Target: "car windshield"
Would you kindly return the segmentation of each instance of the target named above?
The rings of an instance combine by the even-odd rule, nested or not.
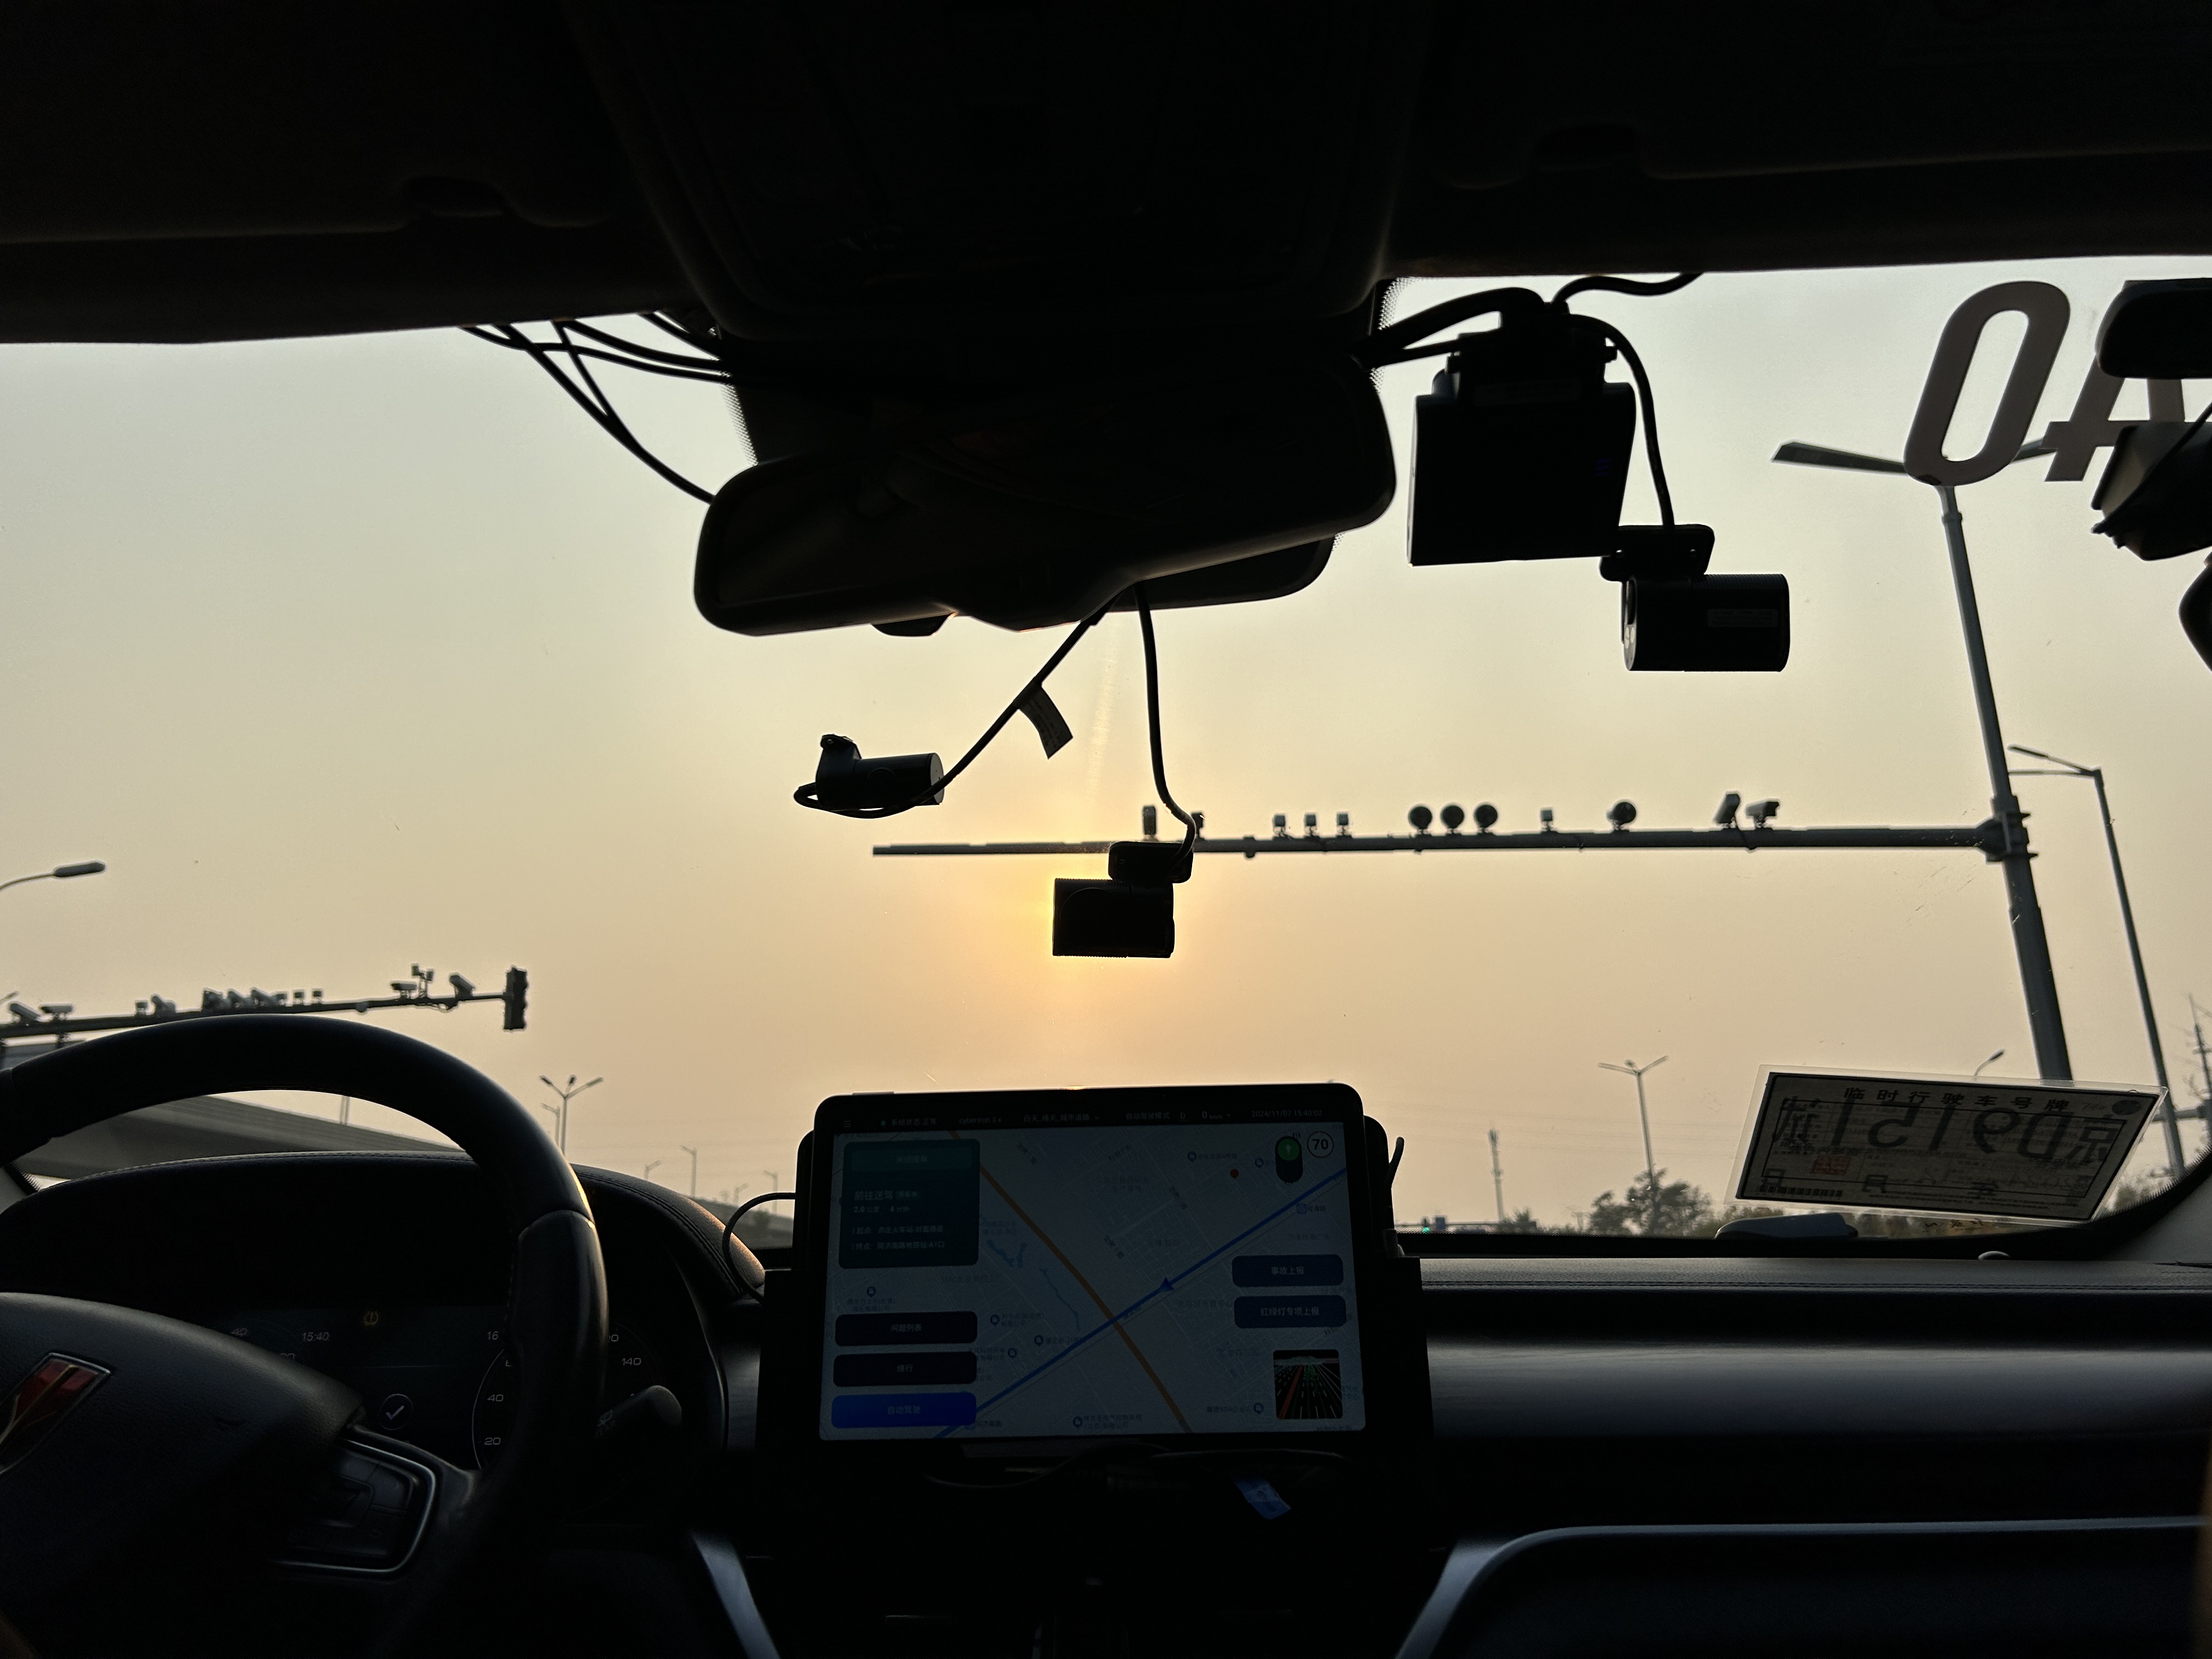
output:
[[[1379,373],[1401,478],[1390,511],[1340,539],[1319,580],[1267,603],[1162,611],[1157,620],[1163,750],[1172,793],[1218,837],[1429,836],[1432,847],[1348,858],[1204,856],[1180,896],[1170,960],[1051,955],[1054,878],[1103,874],[1098,854],[883,858],[882,845],[1138,838],[1153,787],[1138,620],[1109,615],[1049,683],[1073,740],[1051,757],[1018,720],[938,805],[881,823],[799,811],[823,733],[849,734],[868,755],[962,754],[1066,634],[959,622],[921,639],[860,628],[751,639],[706,626],[690,599],[701,508],[610,441],[521,358],[455,331],[201,346],[13,345],[0,381],[0,534],[11,574],[0,683],[15,732],[6,842],[15,866],[104,860],[98,881],[43,881],[0,900],[0,981],[35,1018],[228,994],[356,997],[529,969],[527,1029],[469,1008],[389,1016],[556,1112],[569,1155],[727,1205],[792,1185],[791,1152],[824,1096],[857,1091],[1340,1079],[1406,1148],[1393,1194],[1401,1228],[1703,1236],[1743,1215],[1809,1206],[1848,1212],[1863,1233],[2011,1224],[1889,1217],[1863,1193],[1810,1206],[1739,1198],[1738,1168],[1762,1067],[2009,1080],[2039,1074],[2001,867],[1973,846],[1543,848],[1443,856],[1493,806],[1497,835],[1710,830],[1732,801],[1738,827],[1978,826],[1992,796],[1936,491],[1896,471],[1777,462],[1784,444],[1898,458],[1946,321],[1970,295],[2003,282],[2053,284],[2071,310],[2027,435],[2077,416],[2099,320],[2126,282],[2196,274],[2197,262],[2103,259],[1707,276],[1666,298],[1588,294],[1576,308],[1618,325],[1649,368],[1675,514],[1716,530],[1715,571],[1786,574],[1795,619],[1782,674],[1631,674],[1623,666],[1619,590],[1583,559],[1414,567],[1405,552],[1414,410],[1435,359]],[[1958,490],[2003,738],[2103,773],[2187,1160],[2202,1152],[2208,1077],[2191,993],[2212,988],[2195,748],[2204,672],[2171,619],[2196,561],[2142,565],[2090,531],[2105,447],[2078,466],[2033,458]],[[2093,780],[2014,753],[2073,1075],[2142,1088],[2157,1082]],[[609,385],[631,428],[671,468],[712,489],[752,459],[721,389],[631,376]],[[1965,380],[1948,453],[1982,446],[2026,325],[1996,318]],[[2173,1179],[2171,1141],[2154,1118],[2128,1154],[2107,1204],[2139,1202]],[[384,1109],[298,1098],[296,1110],[421,1134]],[[1400,318],[1483,283],[1401,283],[1387,312]],[[1657,522],[1649,471],[1638,453],[1623,522]],[[2130,381],[2111,418],[2165,414]]]

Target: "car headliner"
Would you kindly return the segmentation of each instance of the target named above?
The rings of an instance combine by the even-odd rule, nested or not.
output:
[[[1111,297],[1110,330],[1342,316],[1388,276],[1837,266],[2199,251],[2212,246],[2212,110],[2200,96],[2212,20],[2176,0],[2080,9],[1662,0],[1561,8],[1400,3],[1137,4],[1102,11],[960,0],[940,3],[452,0],[302,8],[255,0],[23,0],[0,19],[0,340],[185,342],[323,334],[700,307],[729,335],[797,343],[916,340],[957,327],[1030,334]],[[842,166],[872,216],[855,276],[722,282],[712,250],[749,237],[771,275],[790,221],[834,195]],[[727,183],[730,235],[701,234],[699,191],[679,176],[686,143]],[[924,278],[887,298],[878,255],[896,243]]]

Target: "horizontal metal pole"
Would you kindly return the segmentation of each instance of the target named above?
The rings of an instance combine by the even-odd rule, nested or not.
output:
[[[449,1012],[465,1003],[505,1001],[502,993],[478,991],[466,996],[410,996],[340,1001],[292,1002],[210,1008],[180,1006],[175,1012],[52,1018],[33,1022],[14,1019],[0,1024],[0,1045],[22,1040],[64,1037],[172,1024],[190,1020],[221,1018],[251,1014],[364,1013],[399,1007],[428,1007]]]
[[[1977,848],[1990,858],[2003,854],[2002,827],[1994,818],[1972,826],[1793,828],[1618,830],[1605,832],[1460,833],[1366,836],[1343,835],[1198,839],[1198,854],[1233,855],[1292,854],[1499,850],[1662,850],[1701,849],[1755,851],[1771,848]],[[1108,852],[1113,842],[1100,841],[891,844],[873,848],[876,856],[902,857],[1099,854]]]

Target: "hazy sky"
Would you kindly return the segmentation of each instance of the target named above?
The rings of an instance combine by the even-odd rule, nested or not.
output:
[[[1711,1188],[1725,1182],[1760,1065],[1966,1070],[2002,1046],[1998,1073],[2032,1069],[1999,872],[1971,852],[1676,853],[1206,860],[1181,896],[1171,962],[1055,960],[1048,954],[1051,880],[1103,860],[875,860],[876,841],[1082,837],[1133,832],[1149,789],[1134,619],[1104,623],[1053,683],[1078,739],[1050,763],[1018,725],[939,808],[878,827],[797,809],[821,732],[849,732],[872,752],[960,751],[1058,641],[958,622],[922,641],[860,630],[754,641],[709,629],[690,600],[698,508],[614,447],[526,362],[451,331],[242,346],[0,348],[0,696],[11,730],[0,877],[91,857],[109,874],[0,894],[0,988],[94,1012],[215,986],[371,994],[418,961],[493,986],[511,962],[533,975],[530,1030],[501,1034],[495,1008],[384,1017],[540,1100],[539,1073],[606,1077],[576,1108],[573,1155],[684,1184],[696,1145],[702,1193],[762,1189],[827,1095],[849,1091],[1337,1078],[1408,1144],[1398,1213],[1489,1214],[1488,1128],[1503,1137],[1508,1203],[1559,1221],[1641,1167],[1632,1085],[1597,1062],[1672,1056],[1650,1079],[1660,1162]],[[2136,260],[1711,277],[1664,301],[1589,296],[1650,364],[1679,514],[1717,527],[1717,570],[1786,572],[1795,600],[1794,659],[1782,676],[1630,676],[1620,660],[1613,589],[1583,562],[1410,568],[1401,509],[1343,540],[1321,581],[1286,601],[1164,616],[1159,624],[1170,781],[1218,833],[1266,833],[1271,813],[1348,811],[1359,830],[1395,829],[1411,804],[1495,802],[1506,828],[1593,828],[1625,796],[1647,827],[1705,824],[1723,791],[1780,798],[1787,824],[1977,823],[1988,799],[1933,492],[1908,480],[1770,465],[1784,439],[1897,454],[1942,319],[1983,286],[2035,275],[2067,290],[2075,316],[2036,425],[2069,412],[2101,313],[2124,277],[2201,273],[2197,263]],[[2212,684],[2172,620],[2197,558],[2147,566],[2089,533],[2093,482],[2051,484],[2029,464],[1963,495],[2007,737],[2106,767],[2176,1076],[2193,988],[2212,996],[2204,760]],[[2076,1073],[2087,1079],[2146,1080],[2150,1069],[2087,785],[2023,780]],[[716,390],[623,379],[617,396],[647,438],[692,476],[719,482],[745,456]],[[1993,326],[1952,449],[1975,448],[2014,337]],[[1382,377],[1402,469],[1427,365]],[[1425,283],[1400,292],[1401,313],[1474,285]],[[1639,460],[1628,518],[1652,517]]]

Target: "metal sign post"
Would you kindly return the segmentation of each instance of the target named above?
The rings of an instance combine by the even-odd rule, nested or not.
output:
[[[2064,293],[2049,283],[2021,282],[1997,285],[1972,296],[1955,310],[1942,331],[1905,447],[1903,471],[1937,490],[1991,791],[1991,812],[2005,833],[2004,867],[2012,932],[2039,1074],[2048,1080],[2068,1080],[2071,1068],[2044,921],[2036,892],[2024,818],[2011,787],[1956,489],[1995,475],[2019,459],[2070,316]],[[2027,325],[1984,442],[1972,456],[1953,461],[1942,448],[1982,335],[1990,319],[2008,313],[2019,313]]]
[[[2005,849],[2000,860],[2005,873],[2009,919],[2039,1075],[2052,1081],[2070,1079],[2071,1067],[2045,923],[2036,890],[2024,816],[2011,787],[1955,489],[1947,483],[1937,488],[1985,759],[1990,773],[1992,815],[2004,831]]]
[[[2045,924],[2037,895],[2024,817],[2012,789],[1956,491],[1960,485],[1988,478],[2018,460],[2054,452],[2051,440],[2031,445],[2025,441],[2068,324],[2070,309],[2063,292],[2047,283],[2024,282],[1996,285],[1971,297],[1957,308],[1944,326],[1899,462],[1796,442],[1784,444],[1773,458],[1776,461],[1909,476],[1936,489],[1991,792],[1992,822],[2000,831],[2001,847],[1991,857],[2004,866],[2009,921],[2039,1075],[2055,1082],[2070,1079],[2071,1066]],[[1954,461],[1942,449],[1983,331],[1993,317],[2020,313],[2027,325],[1985,441],[1975,454]]]

